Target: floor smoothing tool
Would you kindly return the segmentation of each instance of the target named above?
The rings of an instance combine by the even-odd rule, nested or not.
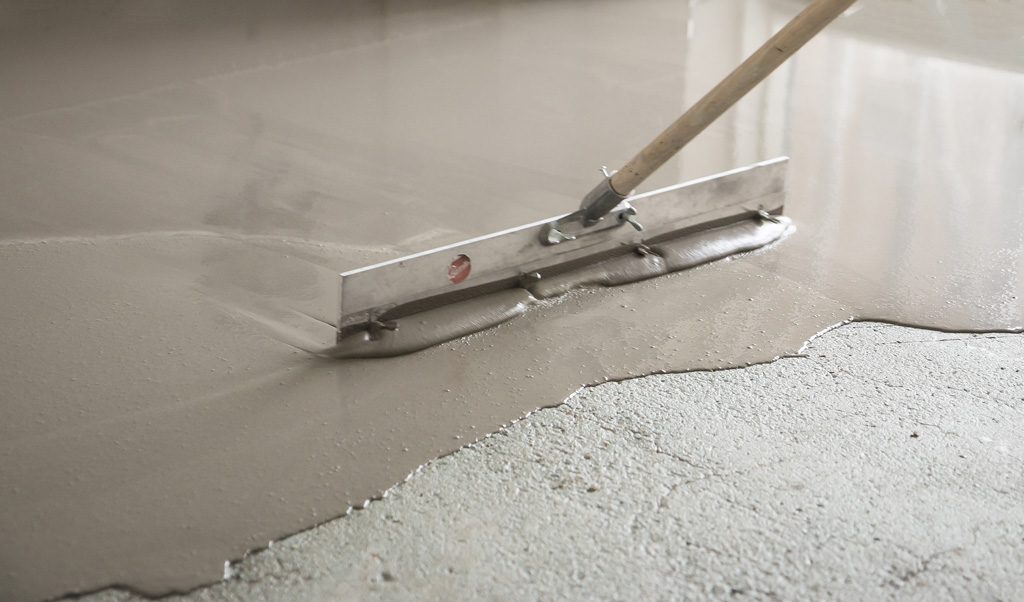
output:
[[[615,173],[609,171],[573,212],[340,274],[340,316],[337,326],[337,345],[325,353],[337,357],[381,357],[405,354],[490,327],[522,314],[532,302],[557,296],[579,286],[617,285],[658,276],[764,246],[780,238],[791,225],[783,215],[787,158],[783,157],[630,197],[629,193],[852,4],[855,0],[814,0],[745,61]]]

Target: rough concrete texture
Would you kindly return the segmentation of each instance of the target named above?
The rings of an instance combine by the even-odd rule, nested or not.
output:
[[[745,369],[654,376],[585,389],[561,406],[537,412],[500,433],[424,467],[382,501],[281,542],[230,567],[231,579],[186,597],[195,600],[405,600],[701,599],[705,598],[1011,600],[1024,588],[1024,336],[1008,334],[949,334],[871,323],[847,325],[816,338],[800,355]],[[123,600],[131,594],[107,590],[89,600]]]

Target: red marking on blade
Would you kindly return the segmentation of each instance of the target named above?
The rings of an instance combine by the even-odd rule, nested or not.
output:
[[[471,270],[471,262],[468,256],[460,254],[450,263],[448,270],[448,279],[454,284],[459,284],[468,278]]]

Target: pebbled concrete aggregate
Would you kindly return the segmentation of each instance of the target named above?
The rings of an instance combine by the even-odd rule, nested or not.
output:
[[[561,406],[537,411],[504,430],[423,467],[386,496],[347,516],[285,539],[226,568],[226,581],[174,600],[697,600],[701,599],[860,600],[1012,600],[1024,589],[1024,335],[944,333],[875,323],[853,323],[818,336],[796,356],[742,369],[658,375],[583,389]],[[108,590],[85,598],[97,602],[136,599],[130,592]]]

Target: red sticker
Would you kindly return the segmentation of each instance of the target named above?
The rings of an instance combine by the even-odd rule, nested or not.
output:
[[[450,263],[448,270],[448,279],[454,284],[459,284],[468,278],[471,270],[471,264],[470,259],[467,255],[460,254]]]

